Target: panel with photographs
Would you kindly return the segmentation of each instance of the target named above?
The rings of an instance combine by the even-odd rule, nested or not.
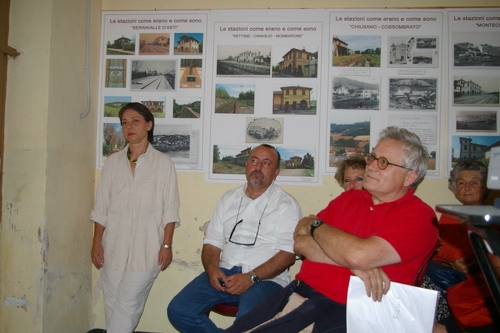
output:
[[[126,144],[119,124],[118,111],[129,102],[137,102],[146,105],[155,118],[154,138],[153,147],[169,155],[174,162],[178,170],[201,170],[203,166],[201,143],[203,124],[203,95],[202,88],[204,79],[202,72],[205,57],[203,50],[207,30],[208,14],[200,11],[195,13],[171,12],[107,12],[102,15],[103,38],[102,38],[99,116],[99,126],[103,129],[99,131],[97,167],[101,168],[109,155],[123,148]]]
[[[448,86],[449,104],[448,141],[451,148],[446,157],[448,172],[461,159],[472,159],[481,161],[488,165],[491,148],[500,145],[500,133],[497,119],[500,109],[500,35],[497,28],[491,22],[497,21],[500,14],[500,9],[490,9],[486,11],[478,9],[470,10],[453,10],[448,13],[448,28],[449,32],[448,49],[448,69],[449,75]]]
[[[376,144],[380,131],[388,126],[396,126],[405,128],[417,134],[429,151],[429,167],[426,176],[437,177],[441,173],[435,162],[439,159],[440,139],[440,115],[444,105],[441,97],[442,67],[442,37],[443,13],[435,10],[421,11],[387,10],[381,11],[347,10],[339,12],[333,10],[330,14],[330,31],[329,42],[331,59],[329,73],[329,103],[328,142],[326,172],[335,172],[340,162],[350,156],[368,153]],[[411,22],[427,22],[415,24]]]
[[[281,17],[277,12],[250,11],[244,12],[213,11],[214,37],[212,66],[208,69],[213,71],[213,77],[210,129],[210,144],[208,148],[214,155],[210,161],[210,170],[207,176],[208,181],[244,180],[244,162],[250,150],[260,144],[271,144],[279,150],[283,159],[278,180],[284,183],[296,183],[319,184],[317,155],[320,137],[319,90],[321,80],[322,44],[322,21],[328,17],[324,13],[311,20],[304,21],[304,11],[291,10]],[[311,133],[307,137],[302,133]]]

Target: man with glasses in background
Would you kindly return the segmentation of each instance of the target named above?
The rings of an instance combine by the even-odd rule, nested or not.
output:
[[[223,332],[205,314],[215,305],[221,303],[237,303],[239,307],[236,320],[271,295],[277,293],[290,282],[288,267],[294,263],[295,257],[293,250],[293,233],[298,222],[302,216],[300,207],[296,199],[273,182],[280,172],[280,153],[272,146],[264,144],[252,149],[246,161],[246,184],[225,193],[219,201],[208,226],[202,251],[202,262],[205,270],[174,297],[167,309],[169,319],[173,326],[181,332],[197,333],[202,332]]]
[[[234,323],[226,332],[300,332],[323,332],[338,333],[346,331],[346,304],[350,275],[358,275],[365,284],[367,296],[378,302],[389,289],[390,281],[407,284],[412,284],[418,270],[437,242],[438,236],[435,213],[432,208],[414,195],[414,189],[423,178],[427,169],[428,154],[417,135],[396,127],[389,127],[381,132],[381,137],[373,152],[365,156],[366,166],[362,190],[345,191],[316,216],[305,217],[299,221],[295,231],[295,252],[305,258],[295,280],[280,292],[272,296]]]

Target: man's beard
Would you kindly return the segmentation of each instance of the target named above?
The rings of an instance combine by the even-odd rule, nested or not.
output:
[[[248,182],[255,186],[259,186],[263,184],[264,179],[264,175],[260,172],[258,171],[254,171],[250,173]],[[259,175],[260,177],[261,178],[252,177],[255,175]]]

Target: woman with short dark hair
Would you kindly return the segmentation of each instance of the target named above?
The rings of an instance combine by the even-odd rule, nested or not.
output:
[[[124,149],[109,156],[106,161],[100,178],[94,206],[90,218],[94,223],[94,234],[91,258],[96,268],[101,270],[107,333],[132,333],[140,320],[152,284],[161,270],[165,270],[172,261],[172,244],[174,227],[179,225],[179,198],[175,168],[169,156],[153,148],[151,144],[153,140],[154,117],[147,107],[139,103],[128,103],[119,112],[123,135],[128,144]]]

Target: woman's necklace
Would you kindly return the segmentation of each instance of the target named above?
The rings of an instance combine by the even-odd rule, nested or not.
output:
[[[127,153],[127,157],[130,162],[134,164],[137,164],[138,159],[131,160],[131,153],[130,148],[129,146]],[[144,151],[143,155],[145,153]]]

